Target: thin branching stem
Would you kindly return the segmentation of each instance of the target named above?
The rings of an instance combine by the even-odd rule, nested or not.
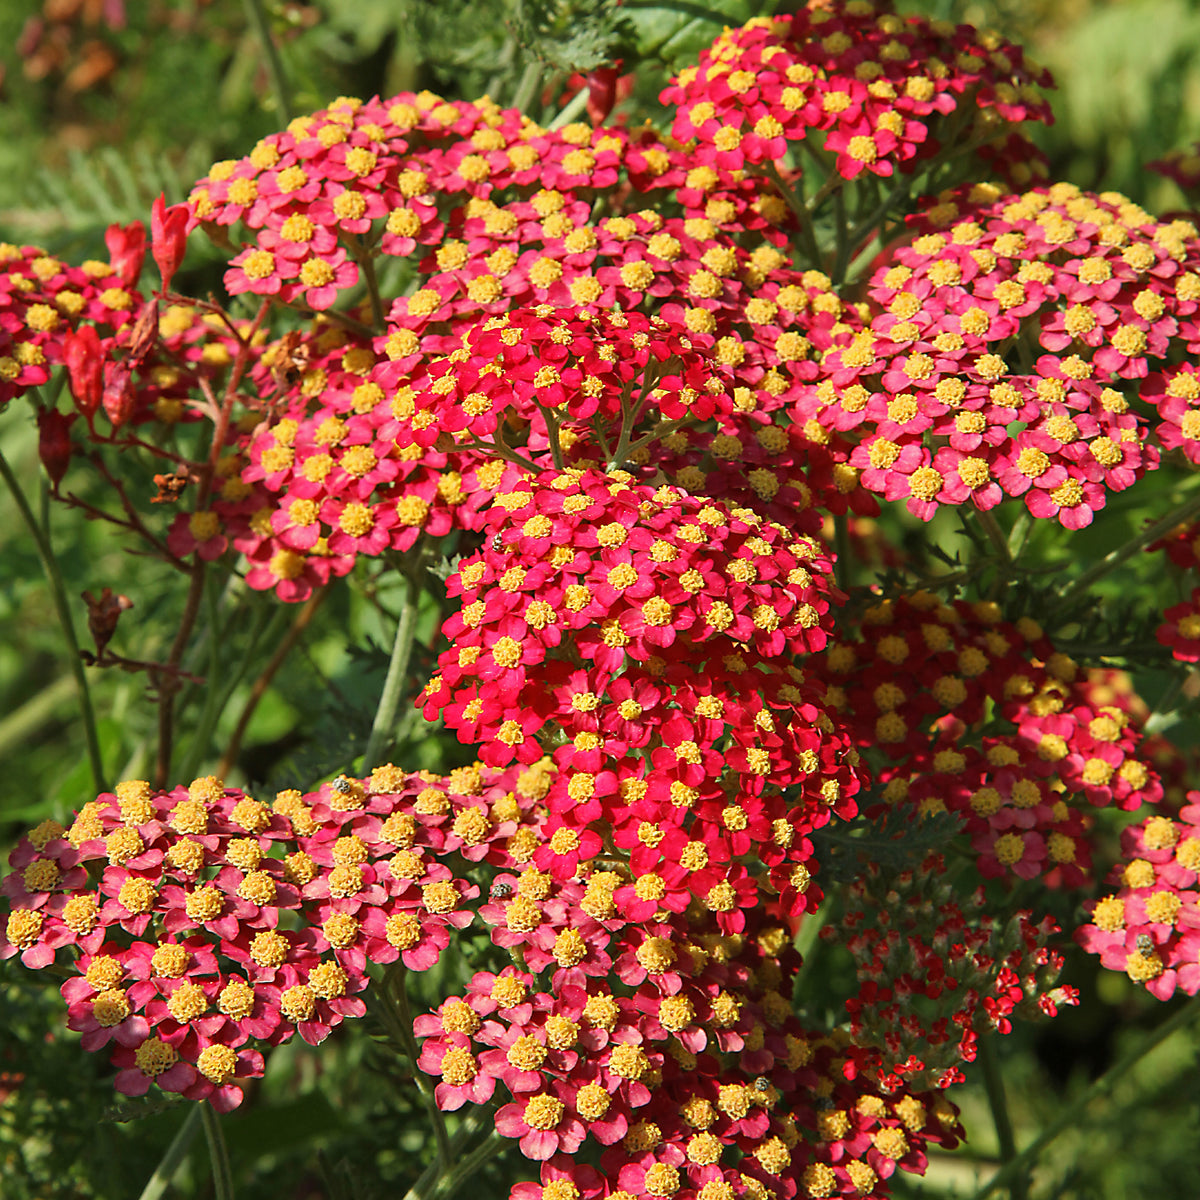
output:
[[[253,685],[234,730],[227,743],[217,773],[219,778],[225,778],[232,769],[239,753],[242,741],[255,711],[278,671],[314,616],[328,589],[328,584],[314,591],[297,614],[286,634]]]
[[[213,1190],[216,1200],[234,1200],[234,1190],[231,1167],[218,1113],[208,1102],[201,1103],[201,1116],[208,1146],[211,1165]]]
[[[1178,525],[1188,523],[1200,513],[1200,490],[1196,490],[1187,499],[1158,520],[1101,559],[1081,575],[1063,591],[1060,601],[1060,611],[1065,609],[1090,589],[1092,585],[1155,541],[1171,532]]]
[[[412,651],[419,603],[419,592],[412,569],[404,572],[404,590],[387,675],[368,739],[361,769],[363,774],[369,774],[379,763],[386,747],[394,735],[401,698],[408,682],[408,669]]]
[[[1043,1150],[1064,1132],[1081,1121],[1087,1108],[1097,1099],[1105,1095],[1153,1049],[1173,1034],[1184,1028],[1200,1014],[1200,995],[1193,998],[1173,1016],[1147,1035],[1047,1125],[1033,1142],[1002,1167],[970,1200],[984,1200],[1000,1188],[1011,1186],[1013,1180],[1030,1169],[1040,1156]]]
[[[94,709],[62,575],[47,534],[40,526],[7,459],[0,451],[0,471],[23,521],[33,538],[69,656],[71,669],[79,696],[80,713],[84,726],[90,768],[96,792],[105,791],[106,785]]]
[[[293,115],[290,86],[278,47],[271,31],[269,21],[261,0],[244,0],[248,16],[262,45],[272,89],[279,112],[285,122],[290,121]]]

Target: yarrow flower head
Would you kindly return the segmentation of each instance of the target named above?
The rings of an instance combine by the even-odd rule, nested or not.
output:
[[[683,830],[709,845],[694,852],[701,867],[756,851],[784,877],[783,860],[804,857],[804,831],[827,820],[831,810],[850,816],[857,777],[843,757],[845,745],[789,657],[823,647],[836,591],[828,582],[829,562],[816,543],[744,511],[667,488],[636,484],[627,475],[571,470],[534,476],[518,491],[498,497],[482,553],[464,562],[448,583],[463,605],[444,627],[454,646],[439,659],[439,673],[423,693],[427,716],[439,713],[463,740],[482,742],[489,762],[534,761],[564,740],[553,756],[562,770],[547,801],[562,825],[582,829],[597,821],[618,826],[618,843],[643,846],[650,864],[666,857]],[[712,902],[732,915],[750,900],[736,890]],[[718,880],[702,873],[691,881],[707,895]],[[782,799],[785,787],[799,788],[800,801]],[[562,864],[569,877],[578,860],[570,855]]]
[[[939,154],[951,114],[959,118],[963,137],[977,138],[986,130],[1002,138],[1005,123],[1051,119],[1042,89],[1053,85],[1047,72],[1028,61],[1020,48],[994,35],[916,15],[898,16],[890,3],[838,0],[833,4],[807,5],[794,14],[755,19],[739,29],[727,30],[661,94],[662,101],[679,106],[673,128],[676,139],[692,146],[692,160],[732,172],[781,161],[789,149],[812,132],[824,133],[823,148],[836,156],[836,173],[849,180],[865,171],[885,177]],[[973,121],[960,121],[964,95],[978,108]]]
[[[1090,922],[1076,930],[1076,940],[1108,969],[1122,971],[1161,1000],[1167,1000],[1177,991],[1194,996],[1200,989],[1200,897],[1196,886],[1200,865],[1200,793],[1189,792],[1185,806],[1175,816],[1155,815],[1125,829],[1122,834],[1122,860],[1114,867],[1108,882],[1117,890],[1089,905]]]
[[[905,499],[910,510],[928,521],[940,505],[970,502],[986,510],[1009,496],[1022,496],[1032,516],[1052,517],[1073,530],[1089,523],[1109,491],[1122,491],[1159,461],[1129,397],[1140,381],[1144,398],[1159,404],[1163,445],[1185,445],[1190,426],[1187,371],[1147,376],[1151,364],[1193,339],[1191,329],[1200,293],[1200,244],[1189,222],[1157,223],[1138,207],[1113,194],[1093,196],[1063,184],[1009,196],[986,184],[943,196],[914,222],[915,238],[874,275],[869,295],[881,311],[861,334],[845,334],[822,362],[822,378],[804,389],[797,416],[859,439],[849,461],[860,470],[862,485],[891,499]],[[1012,356],[1017,345],[1025,347],[1023,363]]]

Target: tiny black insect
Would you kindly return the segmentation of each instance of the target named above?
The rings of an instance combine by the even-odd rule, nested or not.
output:
[[[491,895],[496,898],[501,899],[511,895],[514,889],[511,885],[505,882],[498,882],[492,885],[491,891]]]
[[[344,795],[353,792],[353,786],[350,781],[343,776],[340,776],[331,782],[330,786],[336,791]]]
[[[1136,942],[1138,951],[1144,956],[1148,956],[1154,952],[1154,943],[1149,934],[1141,933],[1137,935]]]

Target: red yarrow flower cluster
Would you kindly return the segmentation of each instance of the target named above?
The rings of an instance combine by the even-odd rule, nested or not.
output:
[[[1064,184],[1007,197],[984,185],[944,198],[916,222],[917,237],[895,251],[893,264],[877,270],[869,294],[881,310],[862,334],[848,335],[822,359],[822,378],[805,389],[798,415],[859,440],[849,462],[861,471],[861,483],[928,521],[941,505],[969,502],[988,510],[1008,496],[1021,496],[1032,516],[1056,519],[1072,530],[1087,525],[1110,491],[1121,491],[1158,464],[1158,452],[1145,441],[1145,426],[1125,395],[1142,380],[1147,400],[1173,386],[1179,394],[1160,404],[1164,445],[1171,441],[1170,428],[1185,434],[1188,377],[1147,377],[1151,364],[1190,344],[1200,293],[1200,244],[1189,222],[1156,223],[1141,209],[1117,196],[1094,197]]]
[[[730,171],[777,162],[811,132],[824,132],[823,149],[835,156],[837,174],[849,180],[865,171],[887,177],[898,168],[908,171],[944,150],[949,118],[965,101],[979,109],[974,121],[962,122],[959,137],[974,137],[991,127],[1000,138],[1004,122],[1049,121],[1051,110],[1040,89],[1053,85],[1049,74],[1026,60],[1021,48],[991,35],[980,37],[972,27],[894,13],[892,4],[839,0],[835,4],[809,5],[792,14],[754,20],[739,29],[727,30],[662,93],[661,100],[678,106],[673,132],[680,142],[693,143],[691,158]]]
[[[1162,798],[1162,788],[1134,714],[1095,695],[1087,676],[1068,656],[1056,652],[1038,623],[1028,616],[1010,624],[992,602],[944,604],[930,592],[884,600],[865,611],[860,628],[862,641],[836,640],[818,660],[826,686],[824,700],[863,751],[881,752],[895,763],[879,773],[878,801],[865,807],[867,816],[878,817],[897,805],[924,817],[949,810],[963,818],[984,876],[1040,877],[1047,885],[1081,886],[1090,867],[1090,810],[1113,805],[1129,811]],[[986,738],[972,737],[990,703],[1004,724]]]
[[[845,756],[847,747],[789,657],[822,648],[836,592],[828,582],[829,563],[817,544],[755,515],[664,487],[637,485],[624,473],[566,471],[535,476],[518,491],[498,497],[483,551],[462,564],[447,585],[464,603],[443,629],[452,644],[423,695],[427,717],[439,713],[464,741],[482,742],[484,759],[498,763],[535,760],[563,738],[554,756],[562,771],[548,800],[564,845],[591,827],[611,827],[618,845],[642,848],[647,868],[675,853],[678,839],[704,842],[705,864],[729,863],[752,850],[771,869],[777,886],[788,887],[788,860],[804,859],[803,833],[828,819],[831,811],[851,816],[857,779]],[[754,901],[754,887],[737,885],[725,866],[719,902],[730,916]],[[585,837],[559,868],[567,878],[599,849],[599,840]],[[706,893],[719,881],[703,872],[687,881]]]
[[[408,774],[388,765],[362,781],[341,776],[312,793],[281,792],[270,807],[209,777],[160,793],[141,781],[127,781],[84,807],[69,828],[43,821],[11,854],[12,872],[0,886],[11,908],[0,944],[0,959],[19,955],[28,967],[44,969],[69,950],[76,972],[63,986],[70,1027],[82,1033],[85,1050],[113,1049],[118,1091],[141,1096],[153,1085],[229,1109],[241,1102],[241,1081],[263,1072],[263,1051],[294,1036],[318,1045],[342,1019],[363,1016],[368,964],[402,961],[412,971],[434,966],[453,933],[470,922],[477,889],[443,861],[515,866],[526,842],[520,833],[549,786],[550,767],[511,768],[463,768],[444,778]]]
[[[849,889],[850,904],[844,921],[821,932],[824,939],[843,941],[855,958],[860,992],[846,1002],[856,1042],[877,1046],[885,1078],[903,1077],[911,1087],[928,1081],[944,1087],[963,1079],[960,1063],[974,1061],[980,1035],[1011,1032],[1013,1017],[1055,1016],[1060,1005],[1078,1004],[1078,989],[1054,986],[1064,959],[1046,943],[1059,929],[1049,917],[1036,924],[1022,911],[1002,925],[987,913],[982,888],[966,902],[957,898],[945,878],[945,862],[935,855],[912,871],[885,874],[872,865]]]

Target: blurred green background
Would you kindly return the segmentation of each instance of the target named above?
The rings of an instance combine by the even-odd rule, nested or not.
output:
[[[250,7],[237,0],[8,0],[0,5],[0,241],[39,244],[64,257],[101,256],[105,226],[146,217],[155,195],[178,201],[213,160],[240,155],[285,120]],[[339,94],[365,96],[426,87],[450,97],[488,94],[505,104],[526,84],[531,55],[539,62],[534,99],[554,108],[570,70],[615,52],[682,63],[721,29],[764,10],[753,0],[659,5],[608,0],[531,4],[514,0],[326,0],[267,4],[264,12],[282,60],[292,111],[308,112]],[[1057,124],[1032,132],[1051,160],[1051,177],[1125,194],[1159,213],[1184,207],[1176,185],[1144,170],[1144,163],[1200,139],[1200,8],[1186,0],[930,0],[900,7],[998,29],[1021,43],[1058,78]],[[101,1056],[84,1054],[64,1030],[61,999],[19,967],[0,965],[0,1195],[5,1200],[137,1197],[183,1119],[173,1105],[117,1105]],[[299,1045],[277,1052],[259,1093],[227,1125],[240,1196],[279,1199],[402,1196],[425,1150],[422,1122],[367,1039],[338,1035],[316,1055]],[[74,694],[37,560],[7,495],[0,495],[0,852],[43,815],[63,816],[87,797],[88,778]],[[361,575],[332,592],[256,713],[238,765],[243,779],[302,785],[345,766],[360,749],[382,681],[397,601],[397,583],[378,573]],[[1030,1196],[1101,1200],[1194,1195],[1200,1076],[1193,1068],[1200,1034],[1187,1031],[1165,1044],[1047,1154]],[[1028,1141],[1134,1039],[1170,1011],[1078,955],[1066,977],[1084,991],[1084,1005],[1045,1027],[1021,1030],[996,1047],[1020,1144]],[[113,649],[147,659],[165,652],[182,598],[167,567],[126,552],[118,535],[56,508],[49,525],[72,598],[108,586],[134,600]],[[154,717],[142,677],[110,671],[94,679],[106,768],[117,777],[144,773]],[[970,1196],[992,1171],[998,1146],[981,1085],[975,1079],[956,1093],[971,1139],[965,1154],[935,1158],[925,1181],[896,1177],[897,1196]],[[1047,560],[1103,552],[1154,511],[1154,478],[1114,501],[1097,526],[1075,541],[1054,527],[1039,533]],[[26,411],[0,412],[0,441],[37,507],[36,441]],[[267,597],[246,598],[241,632],[219,651],[230,678],[254,633],[279,607]],[[211,1195],[202,1140],[184,1162],[170,1195]],[[438,741],[414,735],[400,747],[407,766],[445,767]],[[197,249],[186,284],[198,293],[220,282],[216,257]],[[1174,604],[1179,586],[1148,561],[1138,566],[1142,587]],[[457,963],[421,980],[430,1000],[459,977]],[[651,62],[643,68],[636,99],[652,110],[657,86]],[[242,680],[220,728],[229,732],[251,681]],[[1152,702],[1165,682],[1150,673],[1139,680]],[[933,532],[951,552],[957,533],[947,524]],[[1063,901],[1062,924],[1079,919],[1072,901]],[[427,646],[435,629],[432,609],[424,615]],[[625,23],[619,39],[608,35],[615,15]]]

